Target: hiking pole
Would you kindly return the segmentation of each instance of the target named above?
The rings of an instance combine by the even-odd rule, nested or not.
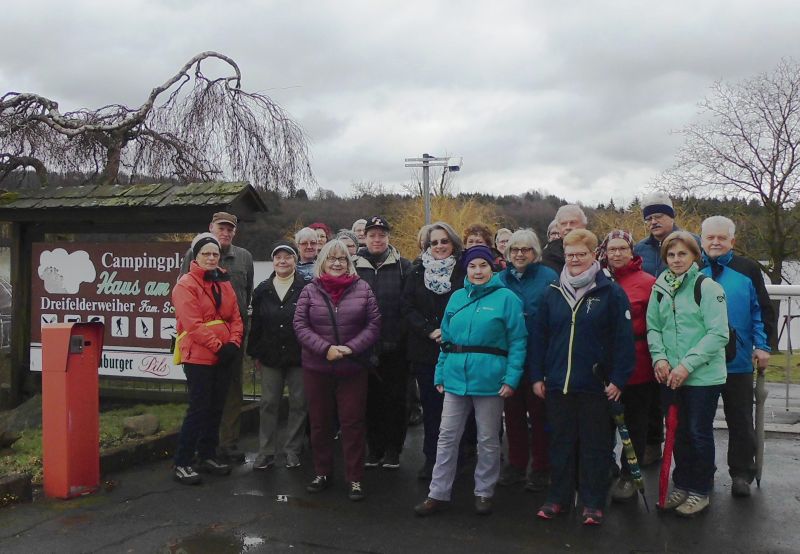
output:
[[[760,486],[763,468],[765,435],[764,426],[764,417],[765,403],[768,393],[765,387],[765,370],[757,367],[756,370],[757,375],[754,395],[756,404],[755,417],[756,445],[756,454],[755,458],[756,466],[756,473],[755,477],[758,489]]]

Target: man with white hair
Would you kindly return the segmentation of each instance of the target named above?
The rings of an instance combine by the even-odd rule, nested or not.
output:
[[[571,231],[577,229],[586,229],[588,221],[586,216],[580,206],[568,204],[560,207],[557,211],[554,220],[559,231],[560,237],[547,243],[542,252],[542,263],[551,268],[559,274],[562,272],[565,262],[563,243],[563,238]]]
[[[358,239],[358,243],[359,247],[364,247],[366,238],[365,233],[365,227],[367,223],[366,219],[357,219],[353,224],[351,229],[353,233],[355,233]]]
[[[304,227],[295,233],[294,241],[298,248],[299,254],[299,258],[296,269],[297,273],[303,277],[307,282],[313,280],[313,270],[318,250],[318,237],[316,231],[309,227]]]
[[[757,366],[759,374],[766,370],[770,357],[770,345],[775,333],[774,314],[761,271],[757,263],[734,253],[735,225],[728,217],[712,216],[703,221],[701,230],[702,258],[705,265],[701,272],[722,286],[726,294],[729,328],[736,347],[735,357],[727,362],[727,378],[722,394],[725,415],[729,433],[727,461],[732,482],[731,493],[736,497],[750,496],[750,484],[755,476],[755,462],[756,440],[753,419],[753,365]]]

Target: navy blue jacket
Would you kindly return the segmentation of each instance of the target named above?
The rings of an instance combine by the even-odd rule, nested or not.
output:
[[[635,365],[635,351],[629,301],[623,289],[600,271],[595,278],[595,287],[582,297],[573,310],[568,303],[559,283],[550,284],[547,290],[542,295],[529,346],[534,350],[530,357],[530,379],[532,383],[544,380],[549,390],[560,390],[565,394],[569,392],[602,393],[604,388],[600,380],[593,372],[593,365],[598,364],[604,367],[611,383],[622,389],[632,373]]]
[[[716,281],[724,289],[727,299],[728,325],[736,330],[736,357],[727,364],[728,373],[749,373],[753,372],[752,355],[754,347],[770,353],[770,344],[775,332],[774,314],[759,266],[751,260],[735,255],[732,250],[714,260],[709,258],[704,251],[702,273]]]
[[[668,267],[661,257],[661,242],[656,239],[650,234],[648,237],[638,242],[634,247],[634,254],[642,257],[642,269],[653,276],[657,277]],[[701,246],[700,236],[691,233],[697,242],[698,246]],[[672,232],[681,230],[677,225],[673,225]]]

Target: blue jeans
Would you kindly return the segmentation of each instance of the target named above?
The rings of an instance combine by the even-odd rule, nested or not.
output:
[[[673,471],[673,482],[675,487],[700,495],[707,495],[711,491],[715,469],[715,450],[713,430],[713,421],[716,413],[718,401],[724,385],[712,386],[682,386],[675,391],[675,400],[678,406],[678,424],[675,441],[674,451],[675,467]]]

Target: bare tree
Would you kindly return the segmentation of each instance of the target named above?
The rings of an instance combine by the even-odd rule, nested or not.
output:
[[[453,172],[444,167],[430,167],[429,184],[431,196],[454,196],[456,191],[454,180]],[[402,190],[411,196],[423,196],[422,170],[414,169],[414,175],[415,181],[401,185]]]
[[[800,68],[796,63],[784,60],[771,72],[733,84],[718,82],[712,87],[711,94],[700,104],[701,118],[681,131],[686,140],[678,153],[675,165],[663,175],[664,182],[675,192],[710,196],[725,193],[741,198],[756,199],[765,207],[767,224],[761,229],[771,259],[764,268],[772,283],[780,283],[784,261],[797,255],[797,241],[800,228],[800,171]]]
[[[46,183],[47,170],[87,172],[103,184],[117,184],[122,170],[129,175],[130,182],[142,175],[158,178],[176,178],[185,182],[214,180],[224,178],[248,181],[259,187],[291,193],[303,182],[314,183],[304,133],[282,108],[265,95],[241,90],[241,70],[234,60],[222,54],[209,51],[194,56],[168,80],[154,88],[141,106],[132,108],[118,104],[61,113],[57,102],[38,94],[9,92],[0,97],[0,180],[16,169],[34,168],[42,184]],[[210,79],[201,70],[201,63],[208,59],[220,60],[231,71],[227,76]]]
[[[375,197],[390,194],[390,189],[381,182],[363,180],[361,181],[355,181],[351,182],[350,186],[352,190],[353,197],[357,198],[364,197]]]

